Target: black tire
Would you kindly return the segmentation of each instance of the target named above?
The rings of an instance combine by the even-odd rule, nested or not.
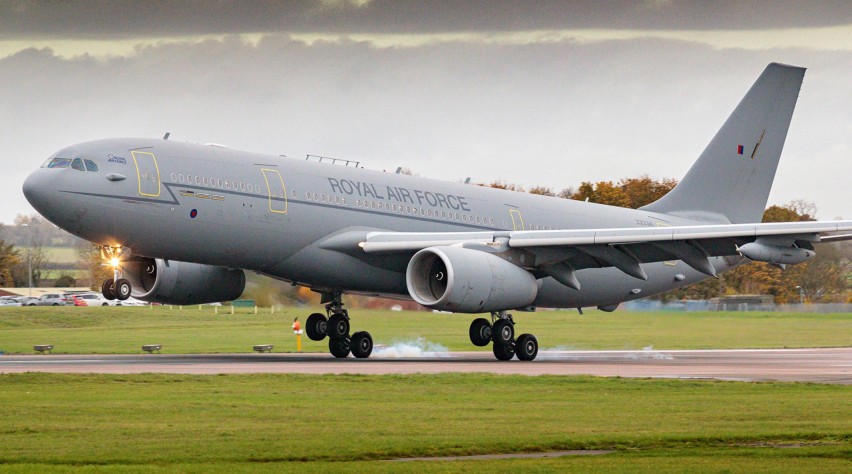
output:
[[[114,287],[114,283],[113,279],[108,279],[103,282],[102,287],[102,293],[105,298],[109,300],[115,300],[116,298]]]
[[[491,342],[492,328],[490,322],[484,318],[478,318],[473,320],[470,326],[469,333],[470,341],[476,346],[483,347],[487,345]]]
[[[123,301],[128,299],[131,295],[132,291],[132,287],[130,282],[126,279],[118,279],[115,283],[115,291],[116,299]]]
[[[328,321],[325,315],[318,313],[313,313],[307,318],[306,323],[305,330],[310,340],[319,341],[323,340],[326,336]]]
[[[329,338],[329,350],[332,355],[336,358],[345,358],[349,355],[350,351],[351,343],[349,337],[345,337],[341,338]]]
[[[492,347],[494,356],[499,360],[504,361],[508,361],[512,359],[515,354],[515,350],[512,344],[504,344],[498,341],[494,341]]]
[[[354,357],[362,359],[369,357],[373,349],[373,341],[371,335],[365,331],[353,333],[351,340],[351,352]]]
[[[500,343],[504,345],[510,345],[514,340],[514,325],[509,319],[500,319],[493,324],[492,331],[492,338],[495,343]]]
[[[101,307],[102,306],[109,306],[108,303],[102,303]]]
[[[332,338],[348,338],[349,334],[350,326],[348,318],[342,314],[338,313],[330,317],[327,324],[327,335]]]
[[[53,303],[52,306],[59,306],[59,304],[57,303]]]
[[[531,334],[523,334],[518,337],[515,346],[515,351],[518,359],[524,361],[533,361],[537,355],[538,349],[538,345],[536,337]]]

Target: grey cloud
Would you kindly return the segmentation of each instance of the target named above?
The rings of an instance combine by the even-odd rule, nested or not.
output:
[[[628,2],[611,0],[518,2],[513,0],[477,1],[438,0],[424,1],[375,0],[368,2],[302,0],[237,2],[224,0],[188,2],[184,0],[145,1],[123,0],[0,0],[0,39],[103,39],[272,32],[345,34],[366,33],[436,33],[510,31],[590,28],[684,30],[739,30],[847,25],[852,23],[852,10],[846,0],[801,3],[797,0],[757,0],[738,2],[711,2],[691,0],[649,0],[642,2]]]

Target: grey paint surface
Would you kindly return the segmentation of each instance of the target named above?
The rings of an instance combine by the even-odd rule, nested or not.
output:
[[[359,246],[371,232],[416,233],[453,232],[535,237],[552,229],[590,229],[594,230],[688,226],[759,220],[755,210],[765,204],[803,74],[803,69],[771,64],[704,152],[682,183],[665,199],[640,211],[308,161],[242,152],[220,147],[146,138],[117,138],[82,143],[60,150],[51,158],[87,158],[98,163],[98,172],[41,168],[28,177],[23,189],[30,203],[55,224],[94,243],[131,247],[135,255],[249,270],[320,289],[407,297],[405,270],[413,251],[369,253]],[[643,240],[585,246],[529,247],[522,251],[506,249],[500,255],[533,272],[539,280],[535,306],[576,307],[607,305],[660,293],[705,279],[706,275]],[[735,246],[755,240],[755,235],[727,235],[722,227],[707,234],[698,244],[717,273],[734,267],[742,261]],[[570,262],[583,289],[578,291],[536,272],[554,262]],[[610,265],[602,251],[629,255],[648,277],[645,281]],[[740,155],[736,147],[758,136],[764,136],[758,156]],[[811,231],[804,237],[791,230],[788,246],[819,231]],[[823,231],[852,228],[826,224]],[[683,239],[675,242],[682,247],[697,239]]]

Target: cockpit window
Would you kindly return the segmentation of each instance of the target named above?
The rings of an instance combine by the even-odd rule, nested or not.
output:
[[[84,159],[85,164],[87,171],[93,172],[97,172],[100,170],[99,169],[96,163],[92,160],[88,159]]]
[[[78,158],[74,158],[71,164],[71,167],[76,170],[83,171],[85,171],[85,168],[82,159]]]
[[[54,158],[47,163],[46,163],[45,167],[50,168],[68,168],[71,164],[72,159],[66,158]]]

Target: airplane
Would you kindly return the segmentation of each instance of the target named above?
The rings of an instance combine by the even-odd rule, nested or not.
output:
[[[304,160],[238,151],[219,145],[182,143],[161,138],[111,138],[76,144],[56,152],[22,184],[25,197],[40,214],[68,232],[102,246],[104,257],[114,262],[114,277],[102,283],[104,297],[185,305],[237,299],[245,288],[245,271],[251,271],[319,291],[326,311],[309,315],[304,329],[313,341],[327,339],[333,357],[370,357],[374,340],[366,330],[350,334],[350,316],[342,301],[345,292],[409,299],[434,310],[491,316],[474,318],[469,329],[470,342],[479,347],[490,345],[497,360],[535,360],[540,345],[533,334],[516,334],[511,311],[532,311],[538,307],[615,309],[620,303],[685,287],[754,260],[783,266],[813,259],[815,243],[851,239],[852,220],[760,224],[806,69],[774,63],[768,65],[681,181],[661,199],[637,210],[364,169],[356,163]]]

